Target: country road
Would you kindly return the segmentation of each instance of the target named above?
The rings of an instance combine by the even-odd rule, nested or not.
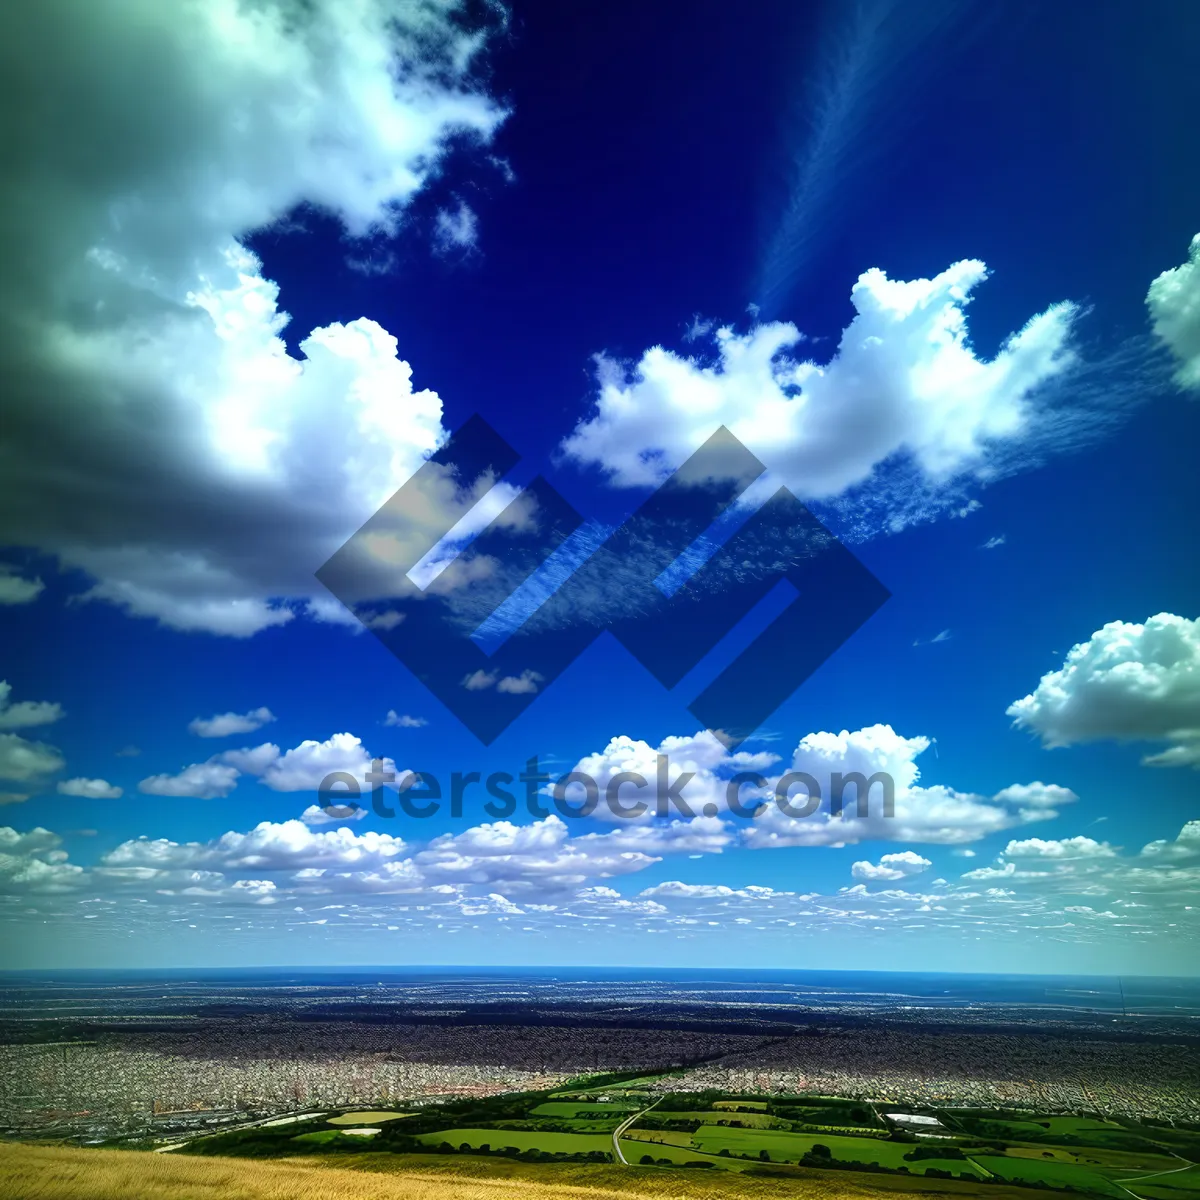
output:
[[[615,1161],[624,1165],[630,1165],[624,1156],[620,1146],[620,1138],[628,1128],[647,1112],[653,1108],[662,1100],[661,1096],[645,1108],[634,1113],[614,1130],[613,1137],[613,1148]]]
[[[1126,1183],[1150,1180],[1183,1172],[1191,1169],[1198,1165],[1190,1160],[1184,1158],[1173,1150],[1167,1150],[1170,1154],[1185,1165],[1174,1169],[1112,1180],[1118,1187],[1136,1200],[1146,1200],[1141,1195],[1126,1187]]]

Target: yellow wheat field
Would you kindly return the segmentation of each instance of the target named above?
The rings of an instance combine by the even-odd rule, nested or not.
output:
[[[913,1188],[887,1178],[868,1188],[822,1173],[809,1173],[803,1180],[757,1179],[730,1172],[688,1175],[675,1171],[638,1170],[611,1165],[532,1165],[464,1157],[456,1161],[443,1158],[420,1164],[386,1155],[358,1155],[353,1166],[317,1158],[264,1161],[36,1145],[0,1144],[0,1195],[7,1200],[510,1200],[769,1200],[778,1196],[822,1200],[926,1200],[970,1194],[960,1185]],[[1047,1193],[1026,1189],[991,1188],[986,1195],[992,1200],[1037,1200]]]

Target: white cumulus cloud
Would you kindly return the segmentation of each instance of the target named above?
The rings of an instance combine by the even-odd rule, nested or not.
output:
[[[62,769],[65,763],[59,751],[46,743],[30,741],[14,733],[0,733],[0,779],[10,780],[23,783],[39,781],[41,777]]]
[[[102,779],[79,777],[57,783],[57,791],[61,794],[69,796],[100,800],[117,799],[123,795],[123,789]]]
[[[1180,266],[1164,271],[1151,283],[1146,300],[1154,331],[1177,360],[1176,380],[1183,388],[1200,389],[1200,233],[1192,239],[1188,261]]]
[[[21,420],[6,422],[0,494],[0,541],[46,552],[96,580],[88,595],[179,629],[244,636],[291,619],[297,601],[317,595],[311,574],[443,439],[439,396],[417,386],[393,336],[367,316],[314,329],[292,358],[279,335],[288,318],[278,307],[278,290],[239,239],[308,205],[337,217],[352,237],[397,228],[401,208],[435,171],[450,140],[487,140],[504,114],[471,84],[470,65],[481,38],[461,31],[452,2],[259,0],[255,3],[45,0],[0,11],[6,187],[0,209],[0,362],[10,383],[7,400]],[[28,599],[33,586],[5,573],[0,595],[10,602]]]
[[[314,804],[307,807],[301,815],[301,819],[306,825],[313,826],[336,823],[347,820],[362,820],[368,815],[369,809],[361,806],[354,808],[348,806],[335,806],[335,811],[331,811]]]
[[[150,794],[210,799],[228,794],[242,775],[254,776],[272,790],[282,792],[317,791],[327,775],[338,772],[350,774],[362,783],[372,766],[373,760],[358,737],[345,731],[322,741],[309,739],[286,751],[272,743],[221,752],[204,762],[192,764],[177,775],[158,774],[142,781],[138,789]],[[381,769],[395,774],[399,785],[408,773],[399,771],[391,758],[381,758]]]
[[[818,783],[825,798],[809,817],[793,817],[772,802],[743,834],[744,843],[756,849],[797,845],[847,845],[872,840],[951,845],[969,844],[993,833],[1053,818],[1059,814],[1049,803],[1070,804],[1078,798],[1069,789],[1039,783],[1013,785],[990,796],[938,784],[922,785],[917,759],[932,743],[925,737],[906,738],[886,724],[851,731],[813,733],[801,739],[792,757],[791,771],[807,773]],[[857,786],[846,783],[841,814],[833,815],[828,799],[838,773],[846,779],[855,772],[871,784],[863,811],[859,807]],[[891,781],[894,797],[893,814],[888,815],[884,804],[886,779]],[[792,805],[802,807],[805,801],[805,787],[800,786]]]
[[[178,843],[168,839],[139,838],[121,844],[102,859],[106,868],[145,867],[156,869],[262,870],[341,869],[377,867],[402,855],[406,846],[402,839],[370,830],[359,833],[343,828],[316,832],[299,819],[277,823],[263,821],[248,832],[231,831],[207,842]]]
[[[67,855],[61,848],[62,838],[41,826],[22,834],[11,827],[0,827],[0,889],[7,891],[29,891],[50,894],[72,890],[86,876],[83,869],[66,861]]]
[[[64,715],[61,707],[58,703],[42,701],[23,701],[15,703],[10,702],[11,686],[7,681],[0,681],[0,731],[39,726],[56,722]]]
[[[318,789],[322,780],[330,773],[345,772],[361,781],[371,768],[372,760],[359,738],[349,733],[337,733],[324,741],[308,740],[281,754],[272,746],[258,748],[265,754],[274,749],[275,755],[261,764],[245,763],[247,773],[257,774],[265,785],[276,791],[291,792]],[[392,759],[383,758],[382,769],[400,775]]]
[[[235,787],[240,773],[235,767],[215,761],[188,765],[176,775],[158,774],[143,779],[137,787],[144,794],[181,798],[208,799],[225,797]]]
[[[853,864],[851,873],[854,878],[863,881],[897,881],[924,872],[932,866],[932,862],[911,850],[883,855],[877,865],[867,860],[858,861]]]
[[[1016,725],[1036,733],[1048,748],[1104,739],[1160,741],[1170,743],[1165,750],[1142,761],[1155,766],[1200,765],[1200,622],[1163,612],[1141,623],[1112,621],[1070,650],[1061,668],[1043,676],[1035,690],[1007,708]]]
[[[1102,857],[1111,857],[1116,851],[1107,843],[1098,842],[1091,838],[1080,835],[1062,839],[1048,839],[1034,838],[1010,841],[1003,852],[1004,857],[1009,859],[1024,858],[1038,858],[1063,860]]]
[[[596,820],[617,821],[627,830],[639,824],[651,826],[665,814],[721,821],[735,815],[741,827],[736,836],[749,848],[847,845],[873,840],[955,845],[970,843],[997,832],[1049,819],[1078,798],[1069,788],[1039,782],[1012,785],[990,796],[922,783],[916,759],[933,743],[926,737],[905,737],[886,724],[851,731],[810,733],[801,738],[788,763],[771,754],[730,753],[719,739],[705,730],[689,737],[666,737],[657,746],[623,735],[612,738],[603,749],[580,759],[571,770],[589,776],[597,785],[599,802],[592,815]],[[839,775],[843,781],[841,813],[832,812]],[[625,814],[614,815],[607,802],[609,787]],[[860,810],[857,778],[870,785]],[[808,783],[799,776],[808,775],[818,792],[810,806]],[[668,785],[688,809],[665,799]],[[743,778],[734,790],[729,784],[739,774],[758,778]],[[646,806],[640,815],[628,811],[640,802]],[[583,797],[567,794],[573,804]],[[890,795],[894,811],[885,810]],[[788,808],[778,802],[782,791]],[[660,795],[664,812],[657,812]]]
[[[660,346],[647,350],[631,369],[601,359],[596,409],[562,444],[567,455],[580,463],[597,465],[619,486],[655,485],[723,424],[767,465],[775,477],[803,499],[830,499],[863,482],[884,462],[904,455],[933,486],[966,474],[987,474],[992,448],[1029,436],[1037,419],[1031,398],[1040,386],[1059,376],[1074,360],[1068,344],[1077,309],[1064,302],[1034,316],[988,361],[977,355],[969,343],[965,306],[987,273],[983,263],[968,260],[956,263],[932,279],[892,280],[879,268],[864,272],[851,292],[856,315],[844,331],[835,355],[823,364],[799,356],[804,338],[794,325],[780,322],[758,325],[745,334],[723,327],[713,335],[713,357],[682,356]]]

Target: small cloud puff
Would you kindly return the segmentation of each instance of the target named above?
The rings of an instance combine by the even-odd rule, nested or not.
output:
[[[388,727],[411,728],[420,728],[428,724],[427,719],[406,714],[399,714],[394,710],[389,710],[383,724]]]
[[[856,879],[866,881],[895,881],[924,872],[932,866],[932,862],[913,851],[909,850],[883,855],[877,865],[865,860],[855,862],[852,867],[852,876]]]
[[[251,732],[277,719],[267,707],[263,706],[242,714],[228,712],[207,718],[198,717],[189,722],[188,730],[198,737],[211,738],[225,737],[234,734]]]
[[[63,795],[82,798],[103,800],[118,799],[123,795],[123,788],[113,785],[102,779],[78,777],[73,779],[62,781],[57,784],[57,792]]]

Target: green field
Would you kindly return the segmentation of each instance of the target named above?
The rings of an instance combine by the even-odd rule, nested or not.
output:
[[[550,1101],[538,1105],[530,1111],[532,1116],[556,1116],[567,1117],[604,1115],[611,1114],[618,1117],[637,1110],[640,1105],[629,1102],[618,1102]]]
[[[418,1135],[418,1141],[435,1148],[445,1141],[457,1150],[464,1144],[476,1149],[487,1144],[493,1152],[512,1147],[520,1151],[537,1150],[545,1153],[584,1154],[597,1151],[611,1154],[612,1138],[604,1134],[559,1133],[491,1128],[453,1128],[448,1130]]]
[[[684,1111],[665,1110],[656,1108],[650,1115],[656,1118],[666,1120],[699,1121],[705,1124],[716,1124],[721,1121],[737,1121],[747,1127],[768,1129],[773,1128],[790,1129],[789,1123],[766,1113],[753,1111],[737,1112],[723,1109]]]
[[[712,1167],[724,1170],[743,1171],[760,1164],[751,1161],[726,1158],[718,1158],[703,1153],[694,1148],[679,1145],[651,1143],[622,1137],[621,1142],[622,1152],[630,1165],[645,1165],[640,1162],[642,1157],[648,1155],[656,1160],[665,1159],[677,1165],[683,1165],[690,1162],[703,1161],[711,1163]]]
[[[1128,1186],[1139,1195],[1151,1198],[1151,1200],[1193,1200],[1200,1195],[1200,1167],[1192,1167],[1184,1170],[1176,1171],[1155,1178],[1143,1180],[1139,1179],[1131,1181]]]
[[[611,1133],[621,1122],[627,1114],[621,1113],[614,1113],[604,1116],[577,1119],[568,1117],[538,1116],[500,1120],[488,1123],[486,1127],[501,1130],[516,1130],[537,1131],[548,1127],[554,1131],[587,1134],[598,1134]],[[469,1127],[483,1127],[483,1122],[471,1121]]]
[[[1005,1154],[1010,1157],[1043,1161],[1050,1160],[1092,1168],[1098,1168],[1103,1173],[1126,1171],[1144,1174],[1152,1172],[1173,1170],[1181,1165],[1178,1159],[1162,1154],[1139,1153],[1130,1151],[1086,1146],[1066,1147],[1037,1146],[1010,1146]]]
[[[971,1162],[958,1159],[925,1159],[910,1161],[903,1157],[914,1149],[913,1144],[886,1141],[877,1138],[789,1132],[767,1129],[743,1129],[706,1125],[691,1134],[685,1132],[632,1129],[629,1136],[648,1145],[661,1144],[685,1151],[690,1147],[727,1162],[734,1157],[762,1162],[761,1153],[766,1150],[770,1161],[778,1163],[796,1163],[817,1144],[826,1147],[834,1159],[843,1162],[869,1163],[896,1169],[905,1168],[912,1174],[922,1174],[931,1167],[950,1171],[957,1176],[980,1178],[984,1174]],[[728,1150],[728,1157],[720,1155],[722,1150]]]
[[[850,1107],[836,1108],[825,1107],[812,1109],[805,1108],[800,1110],[803,1123],[838,1129],[880,1129],[884,1127],[883,1123],[870,1114],[863,1120],[854,1120]]]
[[[803,1181],[843,1180],[846,1196],[922,1191],[970,1196],[980,1200],[1029,1200],[1055,1192],[1106,1200],[1200,1200],[1200,1130],[1083,1117],[998,1110],[952,1110],[943,1113],[949,1136],[940,1141],[861,1122],[878,1119],[865,1102],[822,1097],[770,1097],[759,1101],[709,1090],[647,1095],[638,1080],[602,1081],[578,1098],[539,1091],[457,1099],[405,1113],[379,1109],[354,1110],[326,1119],[315,1116],[296,1126],[246,1128],[197,1139],[175,1153],[277,1159],[301,1154],[339,1163],[451,1159],[501,1172],[519,1161],[531,1170],[561,1168],[568,1159],[580,1168],[608,1165],[638,1178],[711,1178],[711,1196],[718,1197],[751,1178]],[[644,1111],[620,1142],[629,1166],[612,1161],[612,1133],[627,1116]],[[380,1130],[374,1138],[343,1132],[356,1126]],[[655,1125],[681,1123],[678,1129],[655,1129]],[[817,1127],[819,1120],[851,1123]]]
[[[305,1133],[292,1137],[290,1141],[305,1144],[327,1145],[334,1143],[339,1145],[362,1144],[362,1142],[371,1140],[360,1135],[351,1135],[336,1129],[330,1129]]]
[[[1076,1144],[1137,1151],[1147,1140],[1172,1140],[1173,1131],[1142,1131],[1100,1119],[1070,1116],[1052,1116],[1021,1118],[1004,1118],[981,1114],[953,1114],[948,1114],[947,1125],[954,1130],[962,1129],[973,1135],[986,1138],[994,1137],[1002,1140],[1043,1144]]]
[[[1128,1193],[1123,1191],[1105,1176],[1082,1167],[1049,1160],[1034,1160],[996,1155],[973,1155],[976,1161],[987,1170],[1006,1179],[1045,1184],[1052,1187],[1069,1186],[1102,1196],[1121,1197],[1128,1200]]]
[[[709,1127],[697,1131],[693,1138],[700,1148],[716,1153],[726,1148],[732,1153],[758,1157],[765,1148],[773,1161],[797,1161],[817,1144],[827,1147],[836,1160],[866,1162],[895,1167],[905,1165],[902,1155],[913,1148],[909,1145],[885,1142],[879,1139],[808,1133],[797,1133],[768,1130],[745,1130],[717,1127]]]
[[[624,1136],[651,1144],[660,1144],[687,1147],[694,1145],[691,1134],[687,1132],[666,1130],[646,1130],[635,1128],[628,1131]]]

